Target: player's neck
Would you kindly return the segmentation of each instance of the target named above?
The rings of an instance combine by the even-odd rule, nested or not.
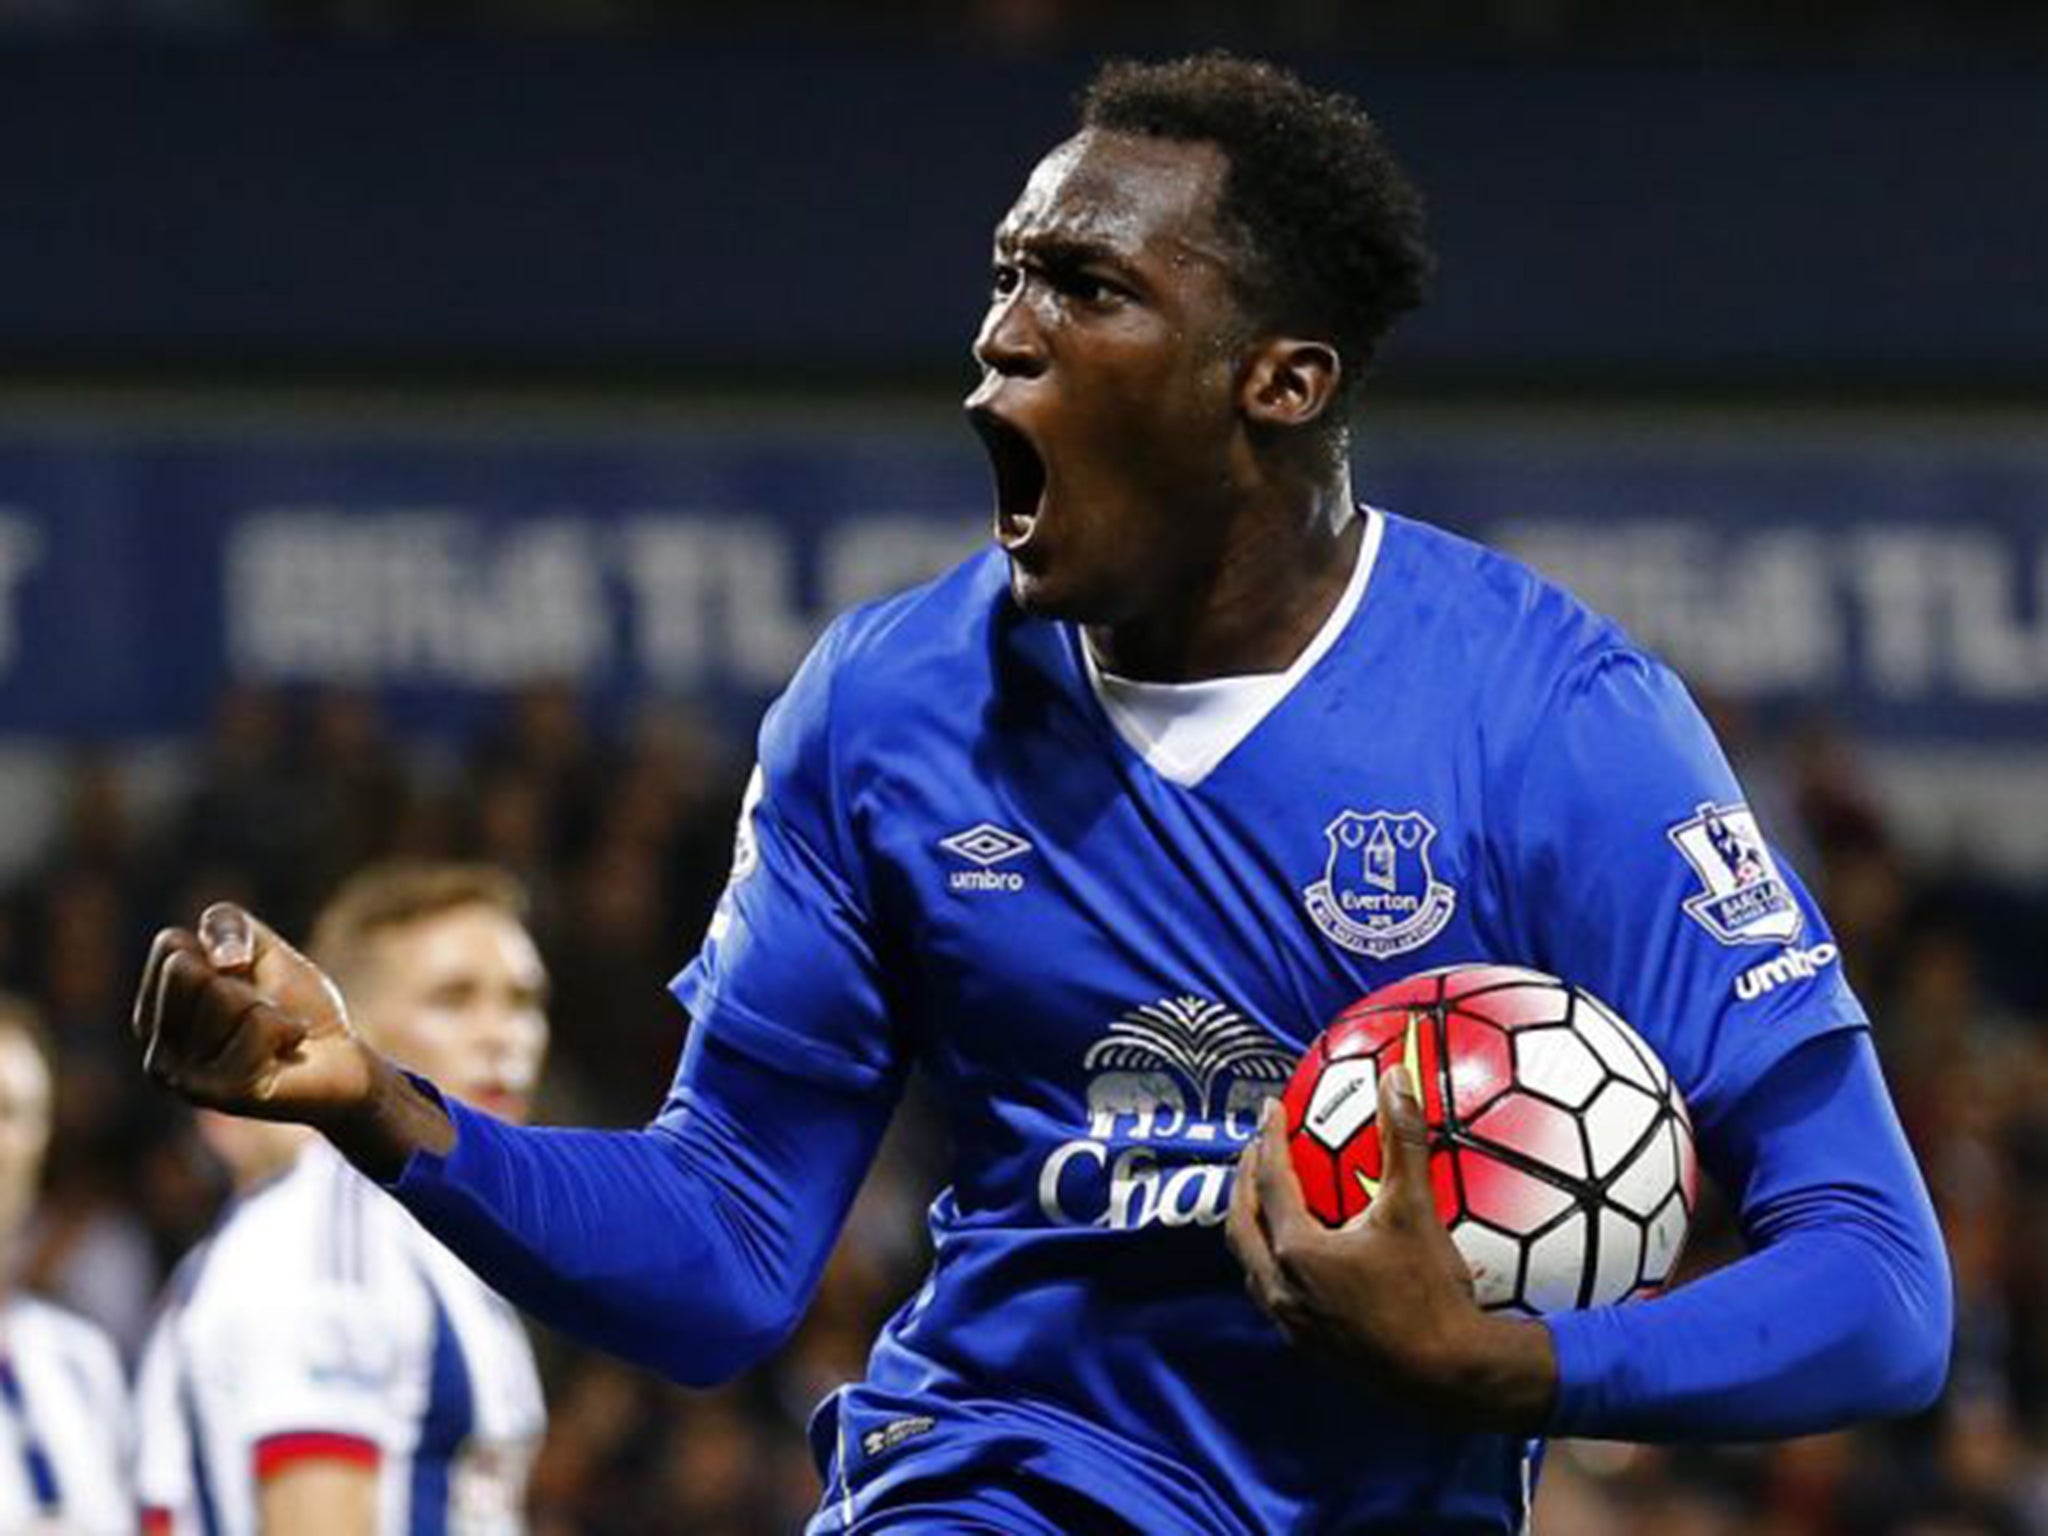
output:
[[[1309,645],[1339,602],[1359,558],[1364,525],[1351,498],[1348,474],[1339,472],[1307,495],[1287,498],[1289,504],[1249,508],[1234,520],[1214,565],[1177,600],[1123,624],[1088,627],[1085,638],[1098,664],[1107,672],[1129,679],[1170,683],[1284,672]]]

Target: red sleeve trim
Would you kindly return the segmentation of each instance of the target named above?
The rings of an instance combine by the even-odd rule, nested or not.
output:
[[[173,1515],[171,1509],[151,1506],[140,1510],[140,1522],[141,1536],[174,1536]]]
[[[292,1431],[271,1435],[257,1442],[254,1451],[254,1474],[259,1481],[270,1478],[290,1466],[307,1460],[332,1460],[373,1469],[378,1465],[380,1452],[375,1442],[359,1436],[327,1431]]]

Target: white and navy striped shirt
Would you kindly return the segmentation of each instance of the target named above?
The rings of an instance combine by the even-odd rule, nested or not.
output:
[[[133,1532],[134,1518],[128,1471],[131,1437],[125,1376],[113,1341],[96,1325],[40,1299],[18,1294],[0,1306],[0,1531],[85,1536]]]
[[[237,1202],[212,1238],[180,1266],[146,1351],[140,1381],[139,1493],[153,1531],[196,1536],[256,1536],[259,1480],[304,1457],[340,1458],[378,1467],[383,1536],[508,1536],[522,1530],[526,1472],[545,1425],[545,1412],[530,1346],[514,1312],[398,1206],[322,1143],[313,1143],[284,1175]]]

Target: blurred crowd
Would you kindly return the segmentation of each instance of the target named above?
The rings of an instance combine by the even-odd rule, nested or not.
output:
[[[364,697],[234,692],[158,793],[139,796],[134,759],[84,754],[69,766],[65,808],[46,855],[0,902],[0,983],[40,1002],[61,1063],[57,1142],[25,1267],[28,1283],[101,1320],[132,1353],[168,1267],[209,1229],[226,1189],[180,1109],[141,1079],[126,1034],[127,997],[150,931],[223,896],[243,899],[294,934],[339,877],[370,858],[399,853],[487,858],[523,876],[554,980],[555,1045],[539,1119],[633,1125],[653,1113],[677,1054],[683,1021],[662,984],[693,950],[727,867],[746,750],[686,714],[656,708],[619,731],[592,731],[568,690],[539,688],[509,699],[495,728],[466,744],[400,742]],[[1961,1299],[1955,1370],[1946,1402],[1923,1419],[1766,1449],[1695,1452],[1568,1444],[1552,1450],[1538,1528],[1578,1536],[1992,1536],[2048,1533],[2048,1228],[2048,1006],[2037,956],[2048,918],[2040,893],[1998,888],[1906,859],[1845,746],[1820,730],[1762,739],[1731,711],[1721,723],[1769,826],[1825,896],[1852,978],[1872,1008],[1899,1105],[1944,1213]],[[926,1254],[921,1218],[944,1155],[914,1088],[801,1331],[771,1363],[724,1391],[687,1394],[556,1340],[542,1341],[553,1424],[534,1482],[535,1529],[544,1536],[663,1531],[719,1536],[795,1530],[817,1495],[802,1424],[820,1394],[860,1371],[868,1339],[919,1278]],[[1690,1265],[1724,1263],[1740,1246],[1724,1218],[1709,1217],[1694,1241]]]
[[[140,1077],[124,1016],[147,935],[219,898],[239,899],[298,937],[341,877],[373,858],[402,855],[485,859],[521,876],[550,969],[555,1038],[537,1118],[586,1124],[641,1124],[657,1110],[680,1047],[684,1018],[663,985],[692,951],[727,871],[746,760],[688,716],[653,710],[625,730],[594,736],[567,690],[540,688],[512,700],[496,728],[460,748],[395,741],[369,701],[347,693],[298,698],[247,690],[222,699],[210,733],[151,791],[135,760],[84,753],[68,766],[63,812],[46,858],[0,902],[0,983],[39,1002],[60,1062],[56,1127],[42,1212],[21,1261],[28,1284],[103,1322],[133,1359],[170,1266],[211,1228],[229,1189],[184,1111]],[[914,1111],[892,1137],[802,1332],[770,1366],[724,1392],[686,1394],[550,1338],[540,1341],[553,1427],[532,1484],[537,1533],[785,1532],[798,1527],[818,1496],[802,1431],[811,1403],[859,1370],[876,1321],[903,1296],[922,1263],[922,1214],[933,1157]]]
[[[870,0],[755,0],[745,8],[705,0],[0,0],[0,29],[61,34],[252,35],[347,38],[510,36],[536,32],[638,37],[723,36],[795,25],[826,39],[878,31],[1029,48],[1114,45],[1159,48],[1222,42],[1253,49],[1408,44],[1493,48],[1845,45],[1898,54],[1950,42],[2048,38],[2048,21],[2030,0]]]

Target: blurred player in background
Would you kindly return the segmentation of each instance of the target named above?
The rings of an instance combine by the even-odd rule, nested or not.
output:
[[[1353,499],[1345,411],[1393,320],[1419,300],[1428,263],[1417,197],[1360,110],[1269,67],[1218,57],[1106,70],[1088,94],[1080,132],[1041,161],[1000,227],[969,415],[994,461],[996,549],[927,587],[846,616],[827,633],[765,724],[730,885],[701,952],[674,984],[695,1025],[667,1106],[645,1132],[519,1131],[405,1078],[358,1038],[315,967],[237,908],[158,937],[136,1006],[148,1069],[199,1102],[316,1125],[512,1296],[572,1332],[687,1381],[716,1381],[763,1357],[798,1318],[912,1066],[930,1074],[953,1131],[952,1185],[933,1206],[933,1274],[811,1426],[827,1490],[812,1531],[1519,1532],[1546,1433],[1713,1440],[1803,1433],[1931,1401],[1946,1369],[1949,1286],[1933,1218],[1840,968],[1781,958],[1833,952],[1811,897],[1772,861],[1721,754],[1679,682],[1610,624],[1513,562]],[[1237,1186],[1232,1234],[1256,1295],[1300,1349],[1252,1305],[1222,1233],[1237,1155],[1304,1044],[1346,1003],[1408,971],[1481,959],[1559,972],[1618,1006],[1671,1067],[1757,1252],[1668,1298],[1529,1321],[1482,1313],[1423,1187],[1416,1108],[1385,1073],[1379,1107],[1399,1133],[1386,1185],[1358,1228],[1311,1229],[1277,1144]]]
[[[0,1532],[92,1536],[132,1531],[130,1423],[124,1374],[114,1343],[98,1326],[13,1287],[17,1245],[33,1212],[52,1126],[52,1080],[36,1014],[25,1001],[0,994],[0,1251],[0,1282],[7,1287],[0,1308]]]
[[[177,1532],[201,1530],[192,1442],[180,1362],[180,1293],[204,1262],[204,1248],[193,1253],[174,1279],[142,1351],[135,1387],[135,1418],[138,1428],[135,1482],[144,1536],[173,1536]],[[199,1109],[195,1117],[199,1138],[228,1173],[232,1201],[245,1200],[286,1173],[316,1134],[300,1125],[252,1120]]]
[[[139,1491],[150,1536],[381,1536],[434,1530],[488,1536],[522,1530],[526,1475],[545,1423],[538,1377],[523,1327],[507,1304],[318,1138],[296,1126],[254,1124],[205,1115],[201,1130],[234,1174],[235,1200],[215,1233],[180,1266],[145,1355],[138,1390],[142,1424]],[[524,1120],[547,1043],[544,966],[523,924],[520,889],[496,869],[464,865],[394,864],[369,868],[344,884],[317,919],[310,947],[350,996],[356,1021],[382,1051],[513,1122]]]

